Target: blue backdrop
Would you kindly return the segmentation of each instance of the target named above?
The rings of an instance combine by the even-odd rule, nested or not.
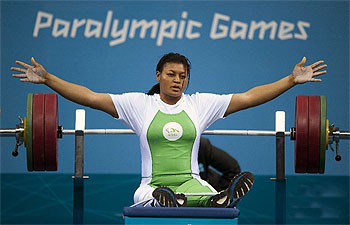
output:
[[[17,116],[26,116],[26,95],[30,92],[52,92],[47,86],[23,83],[11,77],[10,67],[15,65],[15,60],[30,62],[31,55],[50,72],[65,80],[86,86],[97,92],[120,93],[133,91],[146,92],[155,82],[155,66],[161,56],[170,51],[182,53],[192,61],[191,79],[187,93],[202,92],[225,93],[243,92],[257,85],[273,82],[289,74],[303,56],[307,57],[307,65],[322,58],[328,65],[328,74],[322,78],[323,82],[300,85],[267,104],[240,112],[216,123],[209,129],[247,129],[274,130],[274,112],[283,109],[286,113],[286,129],[294,126],[295,95],[327,95],[328,120],[345,130],[349,130],[349,1],[290,1],[286,2],[270,1],[255,2],[251,1],[102,1],[59,1],[55,2],[45,1],[1,1],[1,128],[14,127],[18,122]],[[141,165],[138,141],[135,135],[114,136],[90,135],[85,138],[85,173],[140,173]],[[249,170],[256,174],[273,174],[275,170],[275,141],[273,137],[210,136],[212,143],[226,150],[239,161],[243,170]],[[13,158],[11,153],[15,145],[14,138],[1,138],[1,173],[20,173],[26,171],[25,149],[21,146],[19,157]],[[59,173],[74,173],[74,136],[65,136],[59,142]],[[349,141],[342,141],[340,147],[343,160],[335,163],[333,152],[327,150],[326,175],[349,175]],[[101,112],[86,108],[86,128],[127,128],[122,123]],[[75,110],[83,107],[59,97],[59,123],[66,129],[73,129]],[[286,174],[294,174],[294,142],[286,139]]]

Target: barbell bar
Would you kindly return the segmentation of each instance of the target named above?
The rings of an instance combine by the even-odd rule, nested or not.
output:
[[[28,171],[56,171],[58,167],[57,157],[58,151],[58,144],[57,139],[65,135],[75,134],[77,130],[71,129],[64,129],[58,125],[58,108],[57,95],[54,93],[41,93],[35,94],[29,93],[27,96],[27,115],[23,121],[20,117],[20,123],[13,129],[0,129],[0,137],[5,137],[16,136],[16,146],[13,155],[18,156],[18,148],[23,142],[27,150],[27,167]],[[324,173],[325,163],[325,150],[330,146],[333,151],[331,144],[336,142],[336,159],[338,162],[341,158],[339,154],[339,143],[340,139],[350,139],[350,131],[341,131],[333,125],[329,126],[329,122],[326,117],[326,96],[297,96],[296,101],[296,119],[295,126],[288,131],[283,131],[285,136],[290,136],[291,140],[295,140],[295,172],[300,173]],[[202,134],[209,135],[227,135],[250,136],[276,136],[277,131],[261,130],[207,130]],[[85,134],[135,134],[131,129],[84,129],[81,131]]]
[[[222,135],[243,136],[276,136],[277,131],[265,130],[226,130],[206,130],[202,133],[205,135]],[[109,134],[113,135],[126,134],[136,134],[130,129],[83,129],[84,134]],[[0,128],[0,137],[12,137],[16,136],[16,134],[24,132],[24,128]],[[337,136],[340,139],[350,139],[350,131],[343,131],[335,130],[330,134],[329,139],[334,139],[333,136]],[[60,126],[57,130],[57,133],[61,133],[65,135],[74,135],[76,130],[72,129],[64,129]],[[291,133],[296,132],[291,130],[284,132],[285,136],[291,136]]]
[[[209,135],[224,135],[245,136],[276,136],[276,131],[264,130],[205,130],[202,134]],[[130,129],[83,129],[84,134],[109,134],[113,135],[126,134],[136,134]],[[23,133],[25,129],[23,128],[2,128],[0,131],[0,137],[12,137],[19,133]],[[74,135],[76,130],[72,129],[63,129],[62,127],[58,127],[57,132],[66,135]],[[350,132],[338,131],[337,135],[339,135],[341,139],[346,139]],[[285,136],[291,136],[291,131],[285,131]]]
[[[207,130],[203,132],[203,134],[208,135],[228,135],[247,136],[274,136],[276,135],[276,131],[259,130]],[[83,134],[136,134],[130,129],[85,129]],[[76,130],[69,129],[71,130],[61,130],[62,134],[74,134]],[[290,136],[290,132],[285,132],[285,136]]]

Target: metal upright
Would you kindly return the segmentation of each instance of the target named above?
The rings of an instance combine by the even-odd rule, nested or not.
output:
[[[84,141],[85,119],[85,110],[76,110],[75,138],[75,173],[73,177],[74,184],[73,197],[73,224],[84,224]]]
[[[276,141],[276,177],[271,179],[275,181],[275,224],[286,224],[286,189],[285,166],[285,112],[281,111],[277,111],[275,115],[275,119]]]

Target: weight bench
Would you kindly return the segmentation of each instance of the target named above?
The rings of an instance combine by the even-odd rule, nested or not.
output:
[[[123,212],[123,216],[125,225],[140,225],[153,224],[151,225],[160,224],[166,224],[189,225],[187,224],[196,225],[209,225],[238,224],[238,218],[240,211],[236,208],[218,208],[196,207],[124,207]]]

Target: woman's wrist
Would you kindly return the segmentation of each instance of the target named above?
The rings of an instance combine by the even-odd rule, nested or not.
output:
[[[287,77],[290,79],[288,79],[292,86],[290,87],[292,87],[298,84],[298,83],[294,75],[292,74],[291,74]]]

